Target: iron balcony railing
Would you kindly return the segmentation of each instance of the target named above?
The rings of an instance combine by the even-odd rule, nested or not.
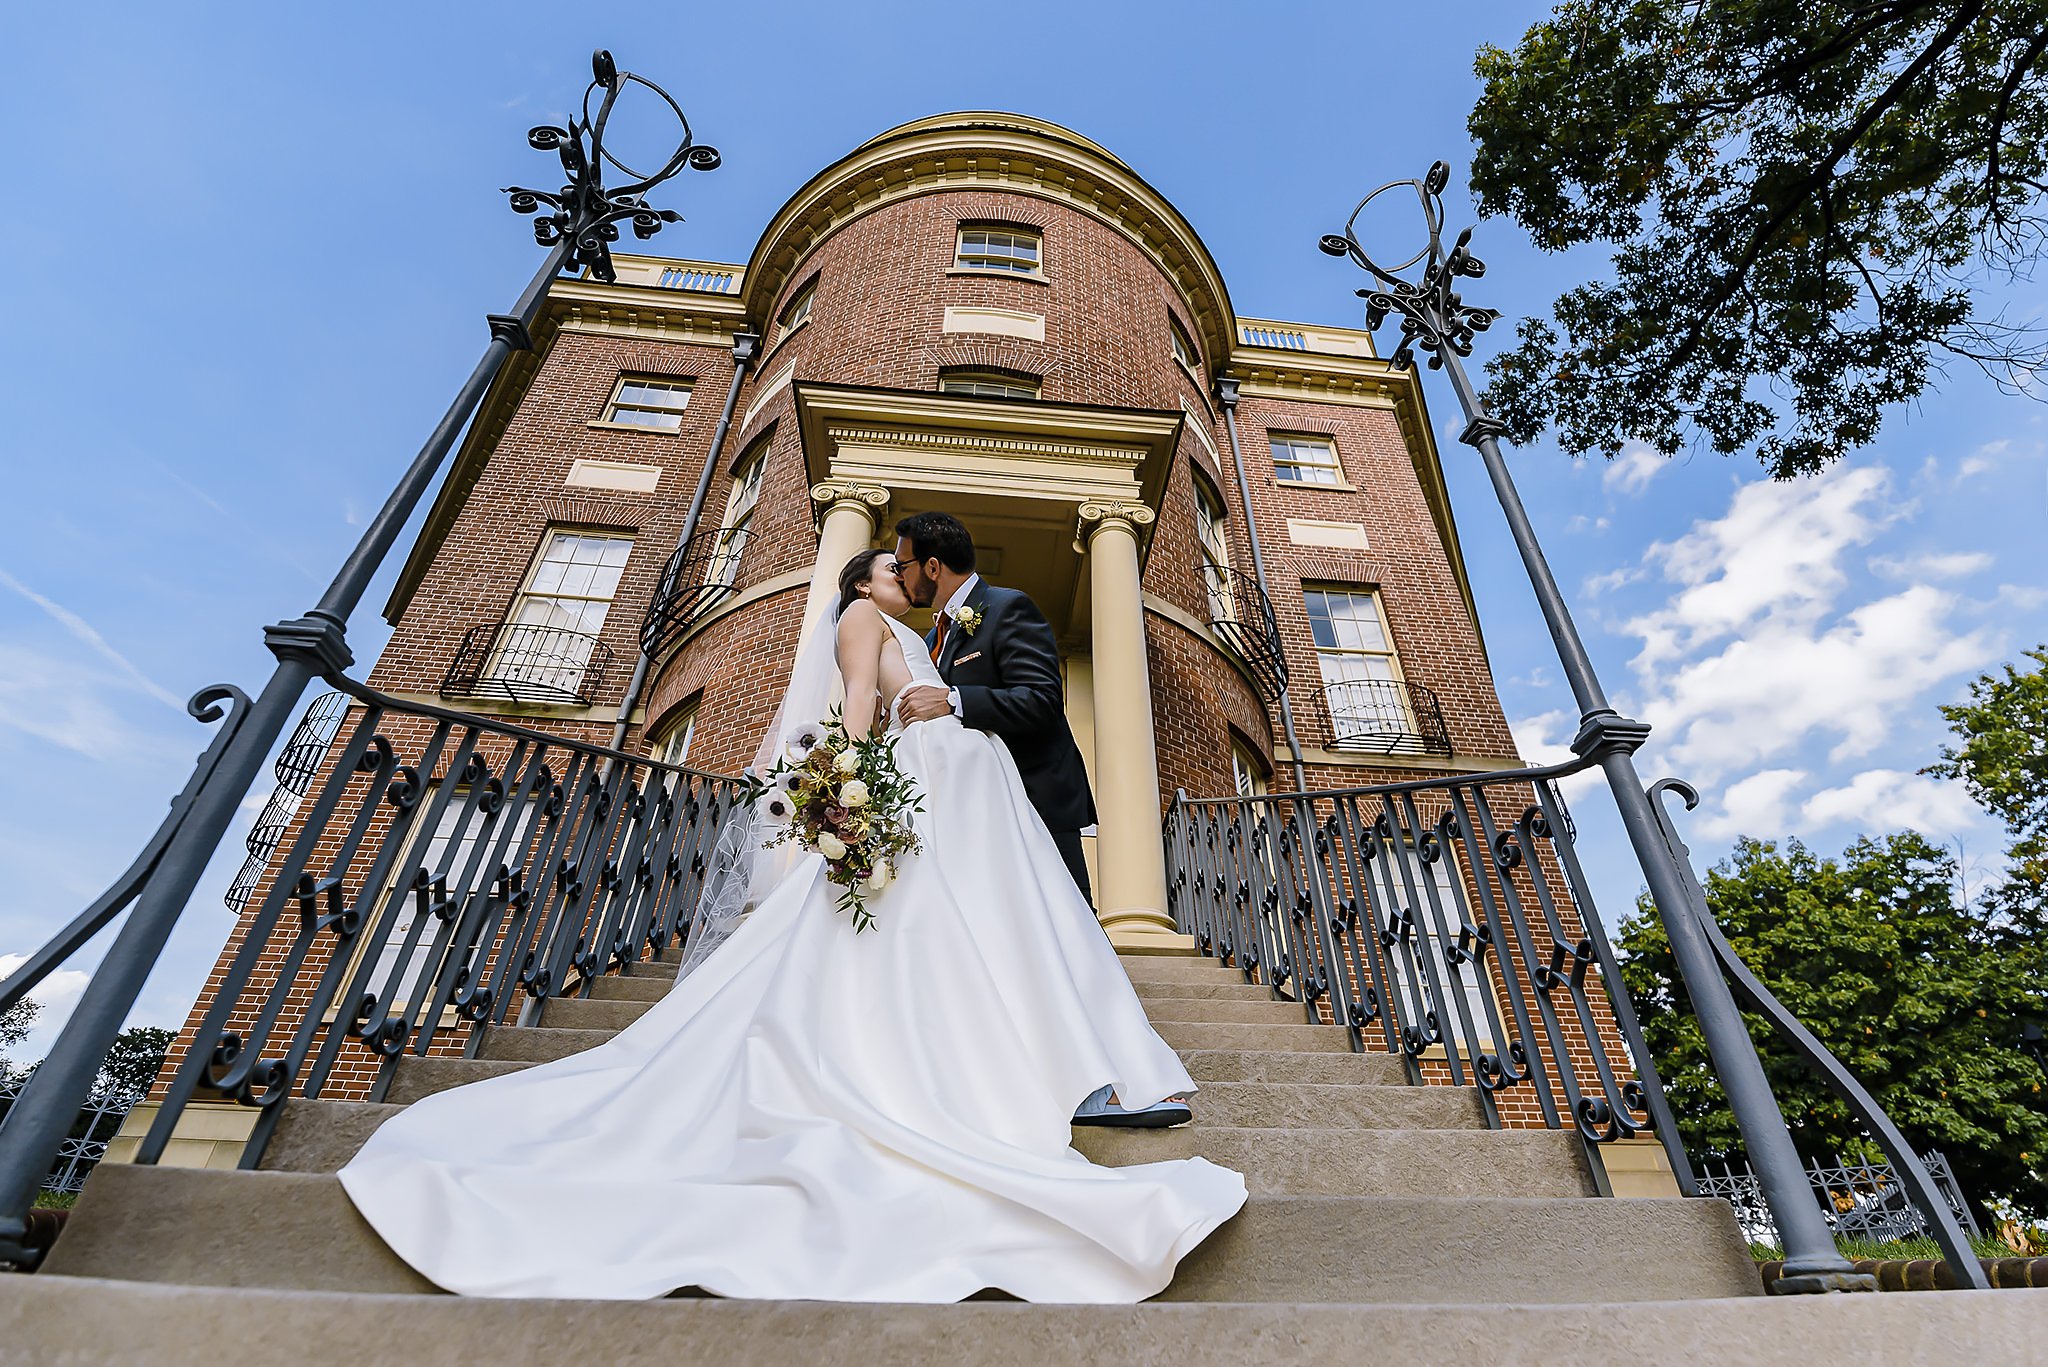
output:
[[[307,709],[275,761],[273,771],[277,784],[254,823],[245,843],[247,855],[223,899],[231,911],[241,912],[287,828],[331,743],[348,702],[346,696],[336,690],[318,696]]]
[[[349,681],[345,715],[280,859],[258,884],[262,891],[202,1020],[179,1040],[184,1056],[167,1080],[137,1162],[158,1162],[183,1110],[194,1100],[232,1100],[263,1111],[240,1165],[257,1165],[287,1095],[319,1098],[346,1061],[368,1061],[377,1069],[370,1099],[380,1100],[402,1055],[472,1051],[480,1031],[504,1022],[521,999],[589,995],[594,980],[682,944],[717,840],[741,802],[740,780],[673,766],[464,713],[406,703]]]
[[[1329,748],[1340,752],[1406,756],[1451,755],[1452,748],[1441,705],[1433,691],[1422,685],[1399,681],[1366,679],[1326,683],[1323,692],[1329,725]]]
[[[1216,633],[1250,671],[1267,701],[1275,700],[1286,690],[1288,672],[1276,617],[1269,597],[1255,578],[1215,564],[1203,564],[1202,572],[1210,622]]]
[[[545,625],[502,622],[472,627],[465,633],[442,681],[441,695],[450,698],[494,698],[523,703],[590,704],[600,695],[615,661],[611,648],[595,635]]]
[[[1928,1236],[1931,1232],[1890,1163],[1847,1161],[1837,1154],[1831,1166],[1809,1159],[1808,1176],[1824,1215],[1837,1236],[1883,1242]],[[1754,1243],[1775,1244],[1782,1242],[1757,1175],[1746,1161],[1738,1157],[1732,1162],[1726,1158],[1700,1163],[1699,1194],[1729,1200],[1746,1238]],[[1919,1155],[1951,1212],[1974,1239],[1981,1232],[1946,1155],[1938,1150]]]
[[[1557,781],[1599,763],[1584,756],[1562,765],[1339,790],[1197,800],[1179,792],[1164,817],[1169,909],[1200,950],[1301,1007],[1310,1023],[1328,1019],[1347,1030],[1353,1050],[1394,1053],[1407,1061],[1411,1078],[1476,1084],[1489,1125],[1500,1127],[1503,1100],[1526,1096],[1546,1126],[1576,1131],[1603,1192],[1602,1144],[1653,1130],[1685,1196],[1706,1194],[1687,1157],[1578,856]],[[1714,923],[1695,881],[1687,902],[1727,984],[1750,1011],[1769,1024],[1840,1098],[1890,1160],[1892,1177],[1964,1286],[1987,1286],[1950,1198],[1878,1103],[1745,967]],[[1647,789],[1660,837],[1689,871],[1690,857],[1660,799],[1669,792],[1697,802],[1685,785],[1667,779]]]
[[[76,1121],[61,1143],[40,1189],[47,1192],[75,1195],[82,1191],[87,1177],[104,1158],[110,1141],[116,1136],[128,1114],[140,1098],[134,1094],[102,1093],[94,1095],[80,1108]],[[19,1084],[0,1082],[0,1123],[7,1116],[21,1092]]]
[[[640,636],[643,653],[654,659],[685,635],[704,615],[736,593],[738,577],[749,534],[746,529],[732,528],[702,532],[689,538],[669,557],[641,628]]]

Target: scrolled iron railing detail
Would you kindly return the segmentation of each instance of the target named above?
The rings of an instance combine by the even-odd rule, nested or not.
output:
[[[1419,1082],[1426,1066],[1441,1068],[1451,1083],[1475,1085],[1492,1124],[1507,1096],[1528,1095],[1547,1127],[1573,1129],[1589,1147],[1655,1130],[1684,1190],[1692,1181],[1633,1015],[1622,1005],[1604,1012],[1593,979],[1605,986],[1607,1001],[1626,1000],[1619,973],[1555,800],[1552,780],[1588,766],[1582,759],[1562,766],[1324,792],[1199,800],[1178,796],[1166,818],[1170,907],[1200,948],[1301,1006],[1308,1021],[1330,1020],[1347,1031],[1355,1050],[1393,1053]]]
[[[1322,690],[1329,722],[1329,748],[1341,752],[1409,756],[1452,754],[1452,746],[1441,704],[1434,691],[1422,685],[1398,680],[1359,679],[1327,683]]]
[[[320,1097],[351,1054],[376,1068],[371,1097],[382,1097],[400,1057],[445,1050],[448,1039],[504,1024],[518,1000],[586,994],[592,981],[682,942],[713,844],[740,802],[740,780],[676,767],[490,719],[408,703],[344,679],[348,709],[282,858],[270,872],[207,1011],[187,1038],[136,1161],[158,1162],[185,1107],[196,1098],[230,1099],[264,1112],[240,1161],[256,1167],[287,1096]]]
[[[450,698],[495,698],[514,702],[589,705],[602,693],[612,672],[615,657],[609,645],[594,634],[540,624],[500,622],[470,627],[464,634],[441,682],[441,695]]]
[[[1210,626],[1253,675],[1263,697],[1269,702],[1281,696],[1290,678],[1282,641],[1271,599],[1256,578],[1220,565],[1204,563],[1202,572]]]
[[[694,534],[673,552],[666,564],[639,632],[643,653],[651,659],[659,656],[692,629],[705,615],[738,592],[738,578],[750,532],[741,528],[725,528]]]
[[[331,690],[311,702],[272,767],[277,784],[253,824],[244,844],[248,854],[223,899],[228,909],[239,915],[288,827],[332,740],[347,705],[346,695]]]

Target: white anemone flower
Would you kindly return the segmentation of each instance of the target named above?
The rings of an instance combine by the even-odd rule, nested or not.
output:
[[[764,817],[777,822],[787,822],[793,814],[793,804],[787,796],[779,792],[772,792],[763,797],[757,808]]]
[[[793,762],[802,763],[823,739],[825,728],[817,723],[802,723],[792,728],[785,736],[785,751]]]

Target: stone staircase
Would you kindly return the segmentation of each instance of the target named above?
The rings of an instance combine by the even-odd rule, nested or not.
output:
[[[1715,1360],[1811,1362],[1816,1348],[1865,1361],[1946,1360],[1966,1343],[1978,1361],[2016,1360],[2048,1330],[2048,1292],[1766,1299],[1729,1207],[1716,1200],[1598,1199],[1576,1139],[1559,1131],[1488,1131],[1471,1090],[1409,1087],[1398,1059],[1350,1053],[1342,1030],[1301,1024],[1301,1012],[1207,959],[1146,955],[1123,960],[1161,1035],[1181,1052],[1200,1088],[1195,1125],[1172,1131],[1076,1130],[1075,1145],[1097,1163],[1128,1164],[1199,1154],[1244,1172],[1252,1194],[1246,1209],[1186,1259],[1163,1296],[1139,1307],[1038,1306],[996,1302],[921,1307],[673,1300],[660,1302],[466,1301],[441,1295],[384,1249],[331,1176],[387,1117],[418,1097],[590,1048],[641,1015],[672,982],[673,965],[647,964],[596,984],[592,999],[547,1001],[536,1026],[492,1029],[475,1058],[404,1058],[385,1104],[290,1100],[258,1172],[102,1165],[40,1274],[0,1278],[0,1342],[67,1362],[406,1362],[713,1361],[1064,1363],[1071,1362],[1459,1361],[1658,1360],[1691,1343]],[[535,1212],[562,1239],[575,1238],[574,1211]]]

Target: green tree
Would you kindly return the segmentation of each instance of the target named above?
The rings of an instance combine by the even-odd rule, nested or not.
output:
[[[1954,864],[1948,853],[1914,832],[1855,841],[1839,860],[1816,856],[1796,840],[1780,845],[1744,838],[1704,882],[1710,909],[1745,963],[1875,1096],[1917,1149],[1939,1148],[1948,1155],[1967,1194],[1979,1204],[2003,1196],[2035,1210],[2048,1203],[2048,1094],[2042,1065],[2020,1048],[2018,1017],[2042,1009],[2048,981],[2038,943],[2023,954],[1975,911],[1954,901]],[[1690,1006],[1683,1000],[1668,940],[1644,898],[1640,915],[1622,929],[1623,972],[1689,1151],[1704,1157],[1740,1151],[1741,1142]],[[1746,1018],[1798,1146],[1809,1159],[1867,1151],[1861,1125],[1757,1015]]]
[[[174,1031],[158,1027],[131,1027],[122,1031],[111,1048],[95,1081],[94,1096],[102,1099],[139,1098],[147,1094],[176,1036]]]
[[[40,1010],[39,1003],[23,997],[0,1014],[0,1086],[14,1085],[27,1076],[27,1070],[18,1070],[6,1056],[6,1051],[21,1043],[26,1036]]]
[[[2007,851],[2009,864],[2001,884],[1990,893],[1987,901],[2008,920],[2005,933],[2013,940],[2038,942],[2048,931],[2048,644],[2026,652],[2031,669],[2005,664],[2002,674],[1986,674],[1972,683],[1968,702],[1941,707],[1958,741],[1942,750],[1943,759],[1926,772],[1961,780],[1979,804],[2002,821],[2012,839]]]
[[[1671,455],[1698,438],[1725,455],[1752,447],[1775,477],[1817,471],[1875,437],[1887,409],[1920,395],[1948,361],[1973,361],[2016,392],[2043,357],[2037,334],[1989,312],[1981,286],[2025,273],[2040,253],[2048,166],[2048,4],[2040,0],[1567,0],[1509,51],[1486,45],[1474,61],[1484,89],[1468,121],[1476,145],[1471,184],[1482,215],[1509,214],[1547,251],[1600,242],[1613,246],[1613,279],[1582,284],[1555,300],[1552,319],[1525,320],[1517,347],[1491,361],[1489,397],[1518,443],[1553,425],[1567,452],[1616,454],[1631,440]]]

